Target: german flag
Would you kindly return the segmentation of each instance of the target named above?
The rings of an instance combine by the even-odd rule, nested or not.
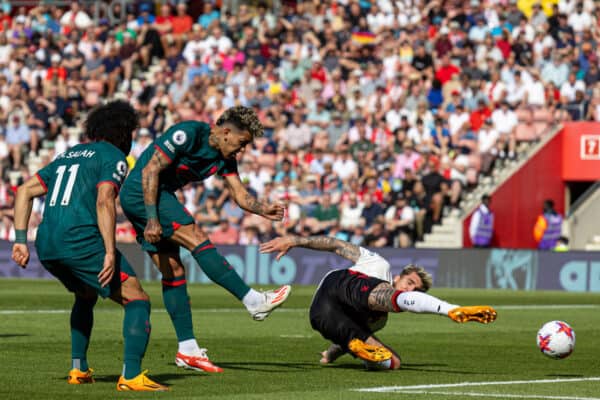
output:
[[[375,43],[376,37],[374,33],[368,32],[355,32],[354,34],[353,32],[351,38],[354,43],[364,45],[369,45]]]

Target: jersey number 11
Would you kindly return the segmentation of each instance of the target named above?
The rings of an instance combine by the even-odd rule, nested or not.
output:
[[[65,206],[69,204],[75,182],[77,175],[79,164],[75,164],[70,166],[68,170],[69,174],[66,185],[60,204],[61,206]],[[49,206],[55,206],[57,201],[62,184],[63,179],[67,166],[62,165],[57,168],[56,173],[58,175],[50,198]]]

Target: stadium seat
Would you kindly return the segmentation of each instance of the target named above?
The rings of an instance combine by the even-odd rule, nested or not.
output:
[[[532,124],[519,123],[515,129],[515,136],[517,141],[533,141],[538,138],[536,126]]]
[[[544,122],[548,123],[552,121],[552,114],[549,110],[542,108],[533,111],[533,117],[536,122]]]
[[[549,124],[546,122],[535,121],[534,125],[537,137],[539,138],[540,137],[548,130]]]
[[[519,122],[522,122],[527,120],[531,115],[531,110],[526,108],[522,108],[515,110],[515,112],[517,114],[517,118]]]

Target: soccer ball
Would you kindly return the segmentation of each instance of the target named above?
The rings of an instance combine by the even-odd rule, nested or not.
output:
[[[568,324],[562,321],[552,321],[543,325],[537,334],[537,346],[543,354],[553,359],[562,359],[568,357],[573,351],[575,344],[575,332]]]

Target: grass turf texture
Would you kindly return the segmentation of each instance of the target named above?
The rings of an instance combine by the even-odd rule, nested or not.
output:
[[[326,341],[310,328],[307,311],[315,287],[295,287],[286,305],[261,323],[255,322],[236,300],[222,289],[214,286],[191,285],[190,290],[196,334],[201,345],[208,348],[211,359],[226,370],[223,374],[212,375],[179,369],[174,364],[176,345],[175,334],[162,304],[158,283],[144,283],[153,303],[151,340],[143,365],[157,381],[171,385],[172,392],[165,394],[123,393],[118,398],[158,397],[180,399],[417,399],[512,398],[558,398],[562,396],[600,398],[600,381],[589,381],[466,387],[432,388],[424,392],[365,393],[350,390],[357,388],[448,383],[580,378],[600,376],[600,294],[582,294],[551,292],[523,292],[480,290],[434,289],[430,293],[460,305],[489,304],[498,307],[498,321],[488,326],[472,323],[460,325],[440,316],[407,314],[391,315],[388,324],[378,337],[399,352],[403,360],[403,369],[393,372],[366,372],[359,361],[345,355],[332,366],[323,367],[318,364],[319,352],[326,348]],[[57,281],[0,280],[0,399],[67,399],[85,396],[86,400],[116,398],[115,386],[122,364],[121,308],[109,301],[99,301],[96,309],[94,330],[88,355],[90,366],[95,369],[96,385],[68,386],[65,378],[70,366],[69,312],[72,298]],[[577,340],[575,351],[568,359],[556,361],[544,357],[535,346],[535,335],[543,323],[555,319],[567,321],[576,330]],[[502,307],[510,305],[544,305],[540,308]],[[571,307],[546,308],[550,304],[575,305]],[[23,310],[11,314],[7,310]]]

